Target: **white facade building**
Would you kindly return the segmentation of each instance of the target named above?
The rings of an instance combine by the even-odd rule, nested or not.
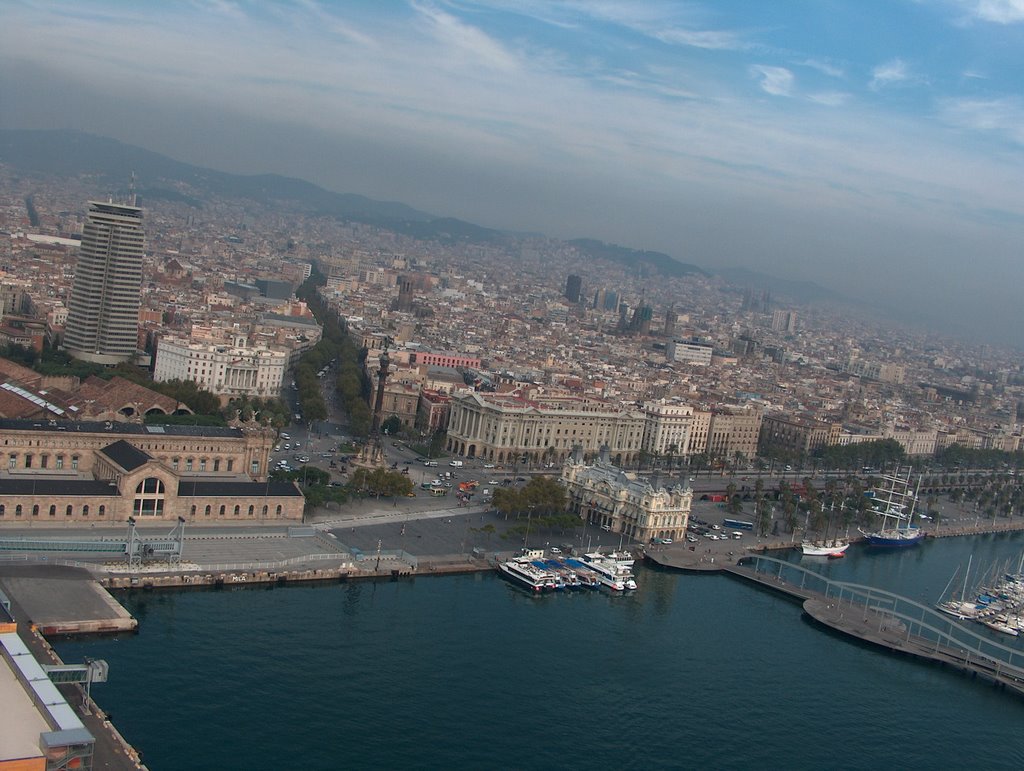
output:
[[[690,432],[693,420],[693,409],[688,405],[660,400],[645,403],[643,407],[646,419],[643,443],[643,449],[648,455],[661,457],[685,455],[690,441]]]
[[[526,400],[517,396],[474,393],[454,395],[451,402],[447,447],[448,452],[468,457],[481,457],[500,464],[517,462],[523,455],[530,464],[561,464],[578,444],[587,454],[594,455],[604,444],[609,447],[616,462],[624,466],[638,463],[643,444],[646,416],[641,409],[625,409],[601,400],[568,396]]]
[[[265,398],[278,396],[282,387],[288,361],[288,351],[260,347],[249,348],[243,338],[236,339],[232,345],[199,342],[186,338],[167,337],[159,340],[153,379],[158,382],[173,380],[190,381],[226,400],[234,397],[249,396]]]
[[[669,361],[689,363],[698,365],[707,366],[711,364],[713,349],[712,344],[688,340],[672,339],[666,347],[666,356]]]

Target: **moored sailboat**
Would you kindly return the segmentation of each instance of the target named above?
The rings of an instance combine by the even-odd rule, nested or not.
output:
[[[907,467],[905,475],[899,467],[890,475],[882,476],[887,487],[877,487],[873,489],[875,503],[872,507],[873,512],[883,517],[880,529],[870,532],[860,529],[869,545],[890,548],[903,548],[916,545],[924,539],[924,531],[912,523],[917,500],[917,492],[912,487],[912,468]]]

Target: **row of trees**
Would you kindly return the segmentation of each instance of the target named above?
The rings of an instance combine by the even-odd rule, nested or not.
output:
[[[1024,452],[1010,452],[992,449],[971,449],[958,444],[954,444],[936,453],[935,464],[944,469],[949,470],[961,468],[984,469],[1011,469],[1019,470],[1024,469]]]
[[[841,446],[837,445],[825,447],[815,453],[815,458],[820,467],[828,469],[855,469],[865,467],[877,468],[902,463],[905,459],[905,449],[894,439],[884,439]]]
[[[532,479],[521,488],[503,487],[494,490],[492,501],[493,507],[507,517],[512,516],[519,521],[526,517],[526,522],[519,522],[502,534],[503,538],[526,536],[532,531],[556,531],[563,534],[567,531],[579,527],[582,523],[579,517],[568,512],[566,490],[556,478],[547,476],[539,476]]]
[[[317,508],[328,502],[343,503],[355,496],[392,497],[406,496],[412,492],[413,484],[408,475],[382,468],[370,469],[360,468],[355,471],[348,483],[343,486],[332,486],[329,472],[314,466],[304,466],[303,468],[284,471],[279,469],[271,472],[270,478],[274,480],[291,481],[297,482],[305,497],[307,511]]]
[[[309,279],[300,286],[295,294],[305,302],[323,327],[323,337],[314,348],[304,354],[295,370],[295,379],[304,416],[310,421],[326,418],[327,412],[317,374],[333,362],[336,366],[335,387],[349,420],[349,430],[355,436],[367,436],[371,427],[371,412],[369,406],[370,382],[364,371],[365,349],[359,349],[348,334],[344,320],[324,304],[316,289],[327,281],[319,271],[314,270]]]

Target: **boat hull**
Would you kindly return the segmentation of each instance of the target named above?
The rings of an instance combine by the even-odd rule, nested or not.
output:
[[[524,589],[536,594],[553,590],[553,586],[547,585],[542,581],[523,573],[507,563],[498,563],[499,571],[504,578],[517,587]]]
[[[806,542],[801,544],[801,550],[803,555],[808,556],[820,556],[829,557],[836,554],[843,554],[848,548],[850,543],[844,542],[838,542],[833,545],[817,544]]]
[[[919,544],[925,537],[924,532],[916,528],[908,528],[906,532],[902,531],[882,531],[874,533],[864,533],[865,539],[868,545],[883,548],[908,548]]]

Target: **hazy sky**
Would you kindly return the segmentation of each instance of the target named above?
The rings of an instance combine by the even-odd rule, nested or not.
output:
[[[900,305],[924,319],[1022,343],[1024,268],[1024,0],[721,0],[714,2],[483,0],[479,2],[273,2],[22,2],[3,0],[0,12],[0,126],[78,129],[118,138],[192,163],[245,173],[272,171],[306,178],[331,189],[408,203],[424,210],[497,227],[597,238],[663,251],[707,268],[745,266],[788,278],[808,278],[841,291]]]

